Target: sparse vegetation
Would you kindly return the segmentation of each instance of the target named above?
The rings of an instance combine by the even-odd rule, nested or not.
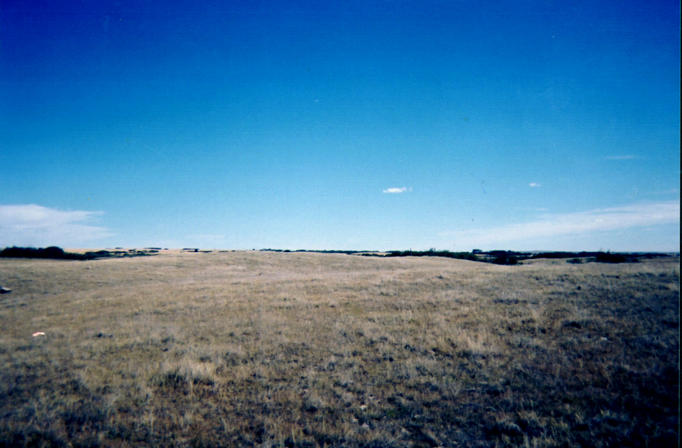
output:
[[[522,265],[504,266],[437,257],[363,257],[340,254],[250,252],[162,253],[155,257],[103,259],[71,263],[53,260],[0,259],[0,282],[14,291],[0,298],[0,416],[0,446],[338,446],[357,447],[450,446],[496,447],[507,446],[676,446],[678,430],[679,358],[679,257],[642,258],[637,264],[586,263],[572,264],[560,259],[526,259]]]

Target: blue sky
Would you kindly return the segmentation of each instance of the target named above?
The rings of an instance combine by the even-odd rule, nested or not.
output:
[[[85,247],[142,246],[224,248],[394,249],[641,250],[679,251],[680,83],[679,3],[675,1],[507,1],[189,2],[42,2],[6,0],[0,8],[0,245]]]

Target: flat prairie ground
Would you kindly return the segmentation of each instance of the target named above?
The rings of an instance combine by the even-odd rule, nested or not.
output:
[[[0,297],[0,446],[255,446],[278,447],[528,446],[676,446],[678,438],[679,356],[679,257],[666,257],[625,264],[569,263],[563,260],[534,260],[512,267],[441,258],[387,258],[311,253],[230,252],[194,253],[162,252],[158,256],[80,261],[0,259],[0,284],[14,291]]]

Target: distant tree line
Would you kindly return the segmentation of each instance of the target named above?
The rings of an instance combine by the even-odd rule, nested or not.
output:
[[[45,248],[19,247],[13,246],[15,247],[8,247],[0,251],[0,257],[13,258],[30,258],[53,259],[80,260],[91,259],[92,257],[85,254],[72,253],[66,252],[60,247],[52,246]]]
[[[144,256],[154,254],[158,250],[139,250],[133,249],[126,251],[121,250],[111,251],[103,250],[78,253],[66,252],[61,248],[56,246],[52,246],[44,248],[24,247],[14,247],[7,247],[0,252],[0,257],[7,258],[21,258],[44,259],[79,260],[90,260],[102,258],[117,257],[121,257]]]
[[[385,256],[435,256],[470,260],[505,265],[514,265],[523,260],[536,259],[570,259],[569,261],[573,263],[581,263],[583,260],[588,261],[604,263],[628,263],[637,262],[643,258],[652,258],[666,256],[666,254],[660,253],[616,253],[600,251],[594,251],[568,252],[564,251],[531,253],[533,252],[522,252],[499,250],[485,251],[475,250],[471,252],[452,252],[444,250],[438,250],[432,249],[428,251],[390,251]]]
[[[637,262],[643,258],[653,258],[667,255],[662,253],[615,253],[599,251],[593,252],[563,252],[565,251],[535,253],[498,250],[486,251],[476,250],[469,252],[457,252],[432,249],[425,251],[403,250],[396,250],[385,252],[362,250],[305,250],[273,249],[267,248],[260,251],[291,253],[289,252],[301,252],[339,254],[380,257],[440,257],[498,264],[503,265],[514,265],[524,260],[535,259],[567,259],[569,263],[595,262],[608,263],[627,263]],[[7,258],[23,258],[77,260],[89,260],[113,257],[129,257],[153,255],[159,252],[157,248],[118,250],[111,251],[107,250],[91,251],[83,253],[77,253],[65,252],[61,247],[53,246],[44,248],[22,247],[7,247],[0,252],[0,257]]]
[[[335,254],[358,255],[364,255],[366,254],[370,256],[378,254],[376,251],[360,250],[320,250],[298,249],[293,250],[287,249],[282,249],[264,248],[259,251],[269,252],[290,253],[324,253]]]
[[[426,256],[437,257],[442,257],[468,260],[475,261],[481,261],[476,255],[471,252],[455,252],[444,250],[431,249],[427,251],[415,251],[411,250],[401,251],[393,250],[395,251],[390,251],[384,256],[391,257],[398,257],[413,256],[422,257]]]
[[[381,257],[440,257],[507,265],[514,265],[524,260],[535,259],[566,259],[571,263],[593,262],[610,263],[638,262],[641,258],[653,258],[667,255],[662,253],[615,253],[600,251],[591,251],[569,252],[565,251],[547,252],[523,252],[499,250],[483,251],[476,249],[470,252],[462,251],[456,252],[445,250],[437,250],[433,248],[426,251],[404,250],[395,250],[384,252],[361,250],[306,250],[302,249],[294,250],[271,249],[267,248],[260,251],[281,252],[287,253],[294,252],[329,253]]]

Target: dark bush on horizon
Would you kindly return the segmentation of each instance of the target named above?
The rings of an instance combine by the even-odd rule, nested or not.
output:
[[[56,246],[52,246],[45,248],[21,247],[14,246],[12,247],[8,247],[0,251],[0,257],[11,258],[30,258],[53,259],[80,260],[85,260],[94,258],[93,254],[79,254],[66,252],[61,248]]]
[[[493,258],[490,263],[501,265],[515,265],[519,263],[519,257],[517,253],[509,251],[491,251],[490,254]]]
[[[421,257],[425,256],[438,257],[442,257],[475,261],[480,261],[477,256],[470,252],[453,252],[445,250],[439,250],[431,249],[427,251],[414,251],[410,250],[404,251],[391,251],[386,254],[386,257],[397,257],[414,256]]]
[[[622,254],[606,252],[601,252],[596,254],[595,259],[596,262],[607,263],[617,263],[634,262],[638,262],[637,257],[633,256]]]
[[[582,262],[582,259],[587,259],[584,261],[589,261],[605,263],[632,263],[637,262],[641,259],[657,258],[666,256],[669,254],[661,253],[615,253],[599,251],[582,251],[580,252],[546,252],[533,254],[531,258],[535,259],[539,258],[556,259],[569,259],[568,262],[577,264]]]
[[[556,252],[545,252],[537,253],[533,254],[531,258],[561,259],[570,258],[578,258],[591,256],[595,256],[597,254],[594,252],[572,252],[558,251]]]

